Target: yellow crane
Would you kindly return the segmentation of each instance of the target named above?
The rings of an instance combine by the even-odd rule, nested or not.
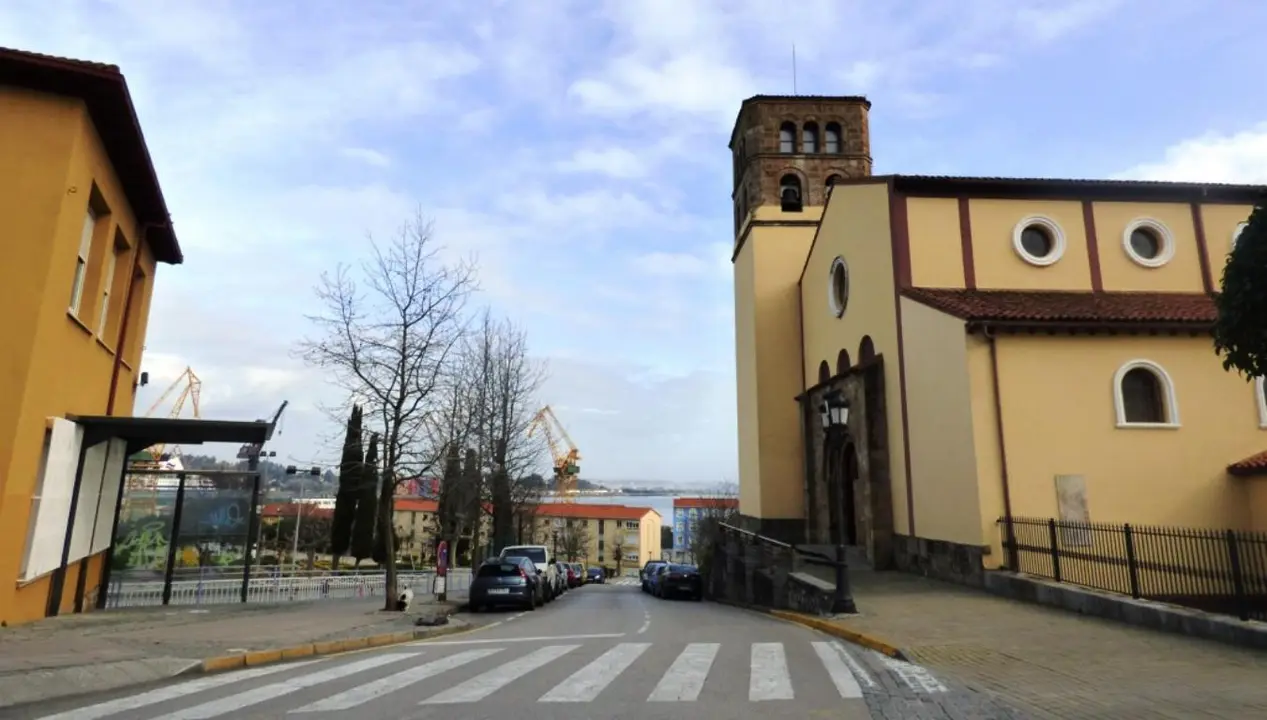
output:
[[[538,430],[544,435],[551,454],[555,479],[555,491],[566,502],[574,502],[575,479],[579,472],[580,455],[576,446],[548,404],[536,412],[528,428],[528,436],[533,437]]]
[[[201,380],[188,365],[182,372],[153,404],[146,413],[145,417],[152,417],[157,410],[180,385],[184,382],[184,387],[176,398],[169,414],[169,418],[178,418],[187,402],[191,404],[194,419],[200,418],[200,404]],[[169,450],[162,442],[152,446],[146,450],[154,463],[161,463],[165,457],[174,457],[179,455],[181,449],[177,446],[172,446]]]

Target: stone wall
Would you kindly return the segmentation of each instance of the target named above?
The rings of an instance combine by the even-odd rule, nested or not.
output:
[[[982,565],[984,548],[945,541],[900,535],[893,535],[894,564],[898,570],[937,579],[975,587],[983,587],[985,582],[985,572]]]

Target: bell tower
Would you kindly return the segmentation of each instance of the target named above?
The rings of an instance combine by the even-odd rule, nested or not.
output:
[[[793,399],[806,388],[803,377],[799,279],[832,185],[846,179],[872,175],[868,123],[869,101],[859,96],[755,96],[742,102],[729,145],[733,158],[734,263],[740,512],[749,529],[791,542],[804,542],[804,454],[800,413]]]

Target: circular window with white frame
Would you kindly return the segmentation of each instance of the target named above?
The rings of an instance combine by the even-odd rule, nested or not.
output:
[[[1123,247],[1128,256],[1136,263],[1147,268],[1155,268],[1163,266],[1173,258],[1175,251],[1175,241],[1169,229],[1159,221],[1147,218],[1139,218],[1128,224],[1123,233]]]
[[[1014,226],[1013,237],[1013,247],[1022,260],[1032,265],[1042,267],[1051,265],[1060,260],[1066,249],[1066,239],[1058,223],[1048,217],[1035,215],[1024,218]]]
[[[850,289],[850,280],[848,266],[843,257],[837,256],[833,262],[829,273],[828,294],[829,306],[835,317],[842,317],[848,304]]]

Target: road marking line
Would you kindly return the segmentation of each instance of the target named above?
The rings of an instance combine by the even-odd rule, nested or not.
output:
[[[948,692],[947,688],[926,669],[920,666],[890,658],[879,653],[875,653],[881,658],[881,662],[901,679],[903,683],[916,692],[923,691],[929,693],[935,693]]]
[[[687,646],[667,671],[648,698],[648,702],[674,702],[681,701],[692,702],[697,700],[720,648],[720,643],[692,643]]]
[[[749,696],[749,701],[784,700],[795,699],[783,643],[753,643],[751,650],[751,670]]]
[[[861,687],[852,672],[850,667],[844,661],[839,650],[834,644],[826,642],[812,642],[813,647],[820,660],[823,664],[835,686],[843,699],[857,699],[863,696]]]
[[[353,688],[291,711],[293,713],[318,712],[344,710],[366,703],[411,685],[502,651],[501,648],[469,650],[416,666],[386,677]]]
[[[427,642],[425,646],[441,646],[477,644],[491,644],[525,642],[594,639],[609,639],[626,637],[624,633],[616,634],[584,634],[560,636],[540,636],[503,638],[499,639],[487,638],[458,641],[445,641]]]
[[[612,648],[598,658],[579,670],[541,697],[538,702],[588,702],[593,700],[612,682],[641,656],[650,647],[650,643],[622,643]]]
[[[580,647],[580,645],[557,645],[544,647],[528,655],[500,666],[455,686],[421,702],[420,704],[447,704],[476,702],[485,698],[514,681]]]
[[[323,660],[311,660],[297,663],[287,663],[259,668],[226,673],[189,681],[110,701],[47,716],[40,720],[92,720],[176,699],[196,693],[284,671],[298,669]]]
[[[840,642],[833,642],[832,644],[853,673],[856,679],[869,688],[874,688],[878,685],[871,675],[853,655]]]
[[[240,712],[245,708],[272,700],[305,688],[319,685],[391,663],[415,658],[422,653],[390,653],[371,657],[355,662],[338,665],[318,672],[255,688],[251,690],[186,708],[162,716],[154,720],[200,720]]]
[[[644,622],[640,628],[637,632],[637,634],[642,634],[646,633],[650,626],[651,622],[651,616],[650,612],[644,610]]]

